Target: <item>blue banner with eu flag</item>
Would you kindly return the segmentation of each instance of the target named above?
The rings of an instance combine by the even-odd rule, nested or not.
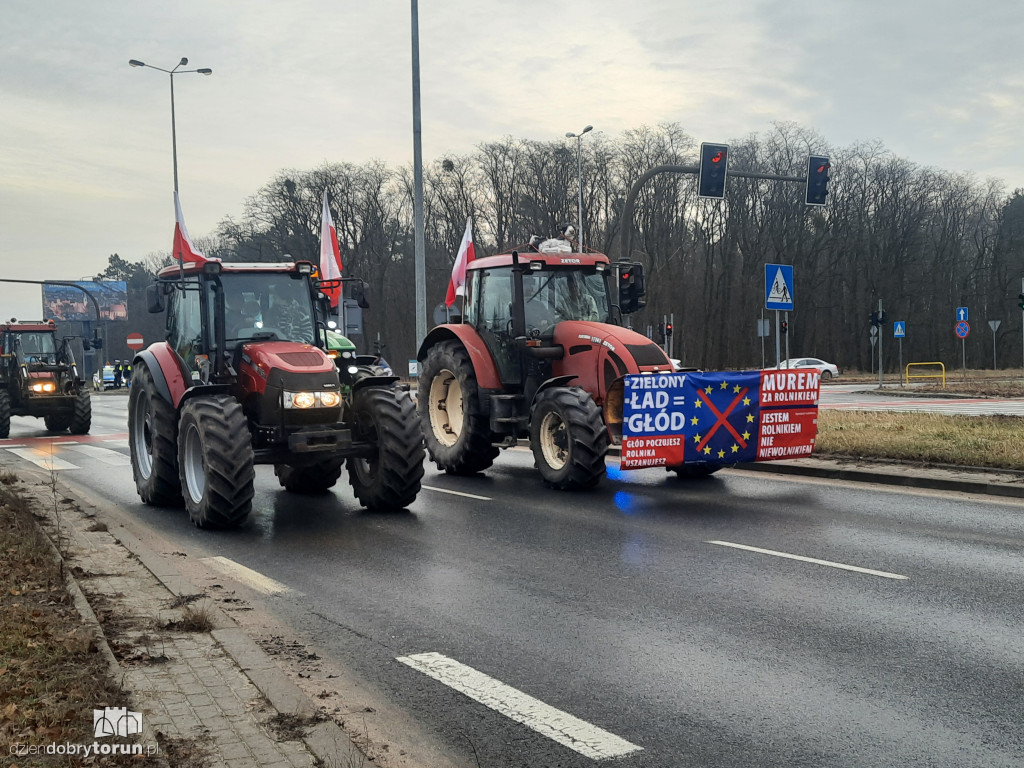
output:
[[[811,455],[816,437],[819,375],[814,369],[779,371],[705,372],[627,376],[625,383],[621,463],[623,469],[657,466],[678,466],[684,463],[730,464],[788,458]]]

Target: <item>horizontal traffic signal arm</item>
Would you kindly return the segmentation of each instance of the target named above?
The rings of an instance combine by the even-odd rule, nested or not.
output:
[[[665,173],[682,173],[699,175],[700,169],[699,165],[661,165],[650,169],[638,178],[627,195],[623,208],[622,220],[624,224],[620,260],[631,260],[633,232],[633,215],[639,191],[645,183],[655,176]],[[788,176],[742,171],[728,170],[728,176],[730,177],[792,182],[806,184],[806,178],[802,176]]]

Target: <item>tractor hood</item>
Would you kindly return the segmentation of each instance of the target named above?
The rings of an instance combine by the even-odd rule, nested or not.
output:
[[[242,348],[242,365],[251,367],[265,377],[273,370],[279,370],[291,373],[332,373],[335,369],[333,361],[319,347],[293,342],[270,341],[257,343],[244,344]]]
[[[595,401],[601,404],[612,383],[624,375],[649,371],[671,371],[675,368],[660,346],[641,334],[621,326],[585,321],[568,321],[557,324],[554,335],[554,343],[563,347],[564,353],[561,359],[554,362],[553,375],[574,375],[578,380],[571,382],[595,394]]]

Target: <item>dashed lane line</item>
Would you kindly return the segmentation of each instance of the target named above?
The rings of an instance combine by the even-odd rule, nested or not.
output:
[[[787,553],[724,541],[713,540],[706,543],[789,559],[825,566],[897,580],[909,580],[908,576],[876,570],[825,560]]]
[[[220,556],[200,559],[200,562],[259,592],[270,595],[295,594],[293,589],[275,580],[230,559]]]
[[[455,660],[438,653],[420,653],[395,659],[417,670],[513,720],[593,760],[603,760],[621,757],[644,749],[613,734],[543,702]]]
[[[423,489],[454,495],[460,496],[473,499],[490,501],[493,498],[484,496],[468,493],[451,490],[443,488],[424,485],[420,485]]]

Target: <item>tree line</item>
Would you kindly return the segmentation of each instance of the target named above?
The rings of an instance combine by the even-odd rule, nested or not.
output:
[[[761,367],[761,342],[756,332],[764,301],[764,263],[794,265],[794,310],[788,318],[791,355],[814,355],[837,363],[842,368],[868,370],[872,364],[869,317],[881,300],[891,322],[884,326],[886,369],[897,368],[891,320],[905,321],[904,362],[934,360],[959,368],[961,344],[954,334],[954,308],[969,306],[973,331],[966,344],[968,367],[992,366],[992,337],[985,320],[1002,320],[996,342],[1000,367],[1021,364],[1021,319],[1016,300],[1024,267],[1024,190],[1007,194],[1002,182],[920,165],[887,151],[877,140],[836,148],[814,132],[790,123],[730,143],[729,170],[803,177],[808,153],[831,157],[828,203],[823,207],[805,206],[803,184],[729,177],[724,201],[697,198],[695,175],[659,174],[640,189],[633,217],[632,254],[621,254],[623,202],[637,178],[655,165],[697,165],[699,142],[675,123],[627,131],[616,137],[597,134],[582,141],[583,236],[586,247],[644,263],[648,279],[647,309],[630,317],[632,326],[641,331],[674,314],[676,355],[684,364],[713,370]],[[345,276],[360,277],[369,284],[363,350],[379,337],[391,362],[401,371],[416,352],[412,168],[372,163],[328,163],[318,168],[282,170],[246,200],[241,218],[223,218],[214,233],[196,242],[207,254],[228,261],[278,261],[284,255],[318,261],[322,197],[325,188],[338,233]],[[423,168],[428,313],[442,301],[467,218],[471,218],[478,257],[524,245],[533,234],[552,235],[560,222],[576,222],[578,194],[576,145],[504,137],[464,155],[438,158]],[[768,339],[770,365],[774,362],[774,339]]]

